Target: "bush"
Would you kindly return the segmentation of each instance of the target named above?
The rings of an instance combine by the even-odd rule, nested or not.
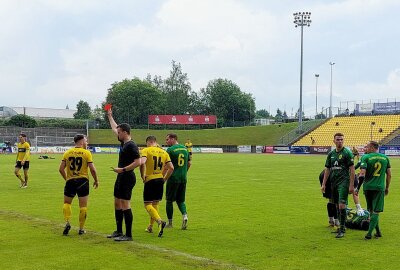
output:
[[[86,120],[76,119],[40,119],[42,120],[37,120],[37,127],[53,127],[71,129],[85,129],[86,127]]]
[[[13,116],[7,121],[5,123],[6,126],[15,126],[29,128],[33,128],[37,126],[37,123],[35,119],[29,116],[21,114],[18,114]]]

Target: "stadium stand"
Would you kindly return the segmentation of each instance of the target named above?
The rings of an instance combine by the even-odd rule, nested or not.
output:
[[[338,132],[345,134],[345,144],[348,146],[358,146],[365,145],[370,140],[374,140],[380,143],[387,137],[400,129],[400,115],[374,115],[372,116],[358,116],[336,117],[330,119],[320,126],[302,137],[293,144],[295,146],[331,146],[333,143],[333,135]]]
[[[398,136],[397,136],[393,139],[384,145],[393,146],[399,146],[400,144],[400,135]]]

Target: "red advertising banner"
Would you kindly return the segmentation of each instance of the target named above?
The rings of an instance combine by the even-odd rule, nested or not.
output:
[[[210,124],[215,125],[217,121],[217,119],[215,115],[149,115],[148,118],[148,123],[151,124],[196,124],[194,125],[201,124]]]

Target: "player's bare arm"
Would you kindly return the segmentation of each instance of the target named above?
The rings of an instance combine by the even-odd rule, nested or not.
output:
[[[324,176],[323,181],[321,187],[321,192],[324,193],[325,191],[326,183],[328,178],[330,174],[330,170],[327,168],[325,168]]]
[[[93,163],[89,163],[88,165],[92,176],[94,180],[93,186],[95,189],[98,188],[99,182],[98,183],[97,173],[96,169]]]
[[[62,161],[61,162],[61,163],[59,167],[59,171],[61,175],[65,181],[67,180],[67,176],[65,171],[66,163],[64,160]]]
[[[386,182],[385,191],[385,195],[388,195],[389,191],[389,187],[391,182],[391,169],[389,168],[387,168],[386,173]]]
[[[115,135],[118,135],[117,126],[118,126],[114,119],[113,120],[112,111],[110,108],[107,112],[107,115],[111,128]]]
[[[143,181],[144,183],[146,179],[146,165],[147,157],[141,157],[141,162],[140,169],[141,177]]]
[[[170,177],[172,174],[174,170],[174,166],[173,166],[172,162],[167,162],[165,165],[166,170],[165,171],[165,175],[163,172],[163,177],[164,181],[167,181]]]
[[[351,165],[349,169],[350,173],[350,180],[349,193],[352,194],[353,194],[354,190],[354,186],[355,172],[354,165],[352,165],[352,167]]]
[[[141,164],[141,158],[137,158],[139,159],[135,159],[134,162],[133,162],[127,166],[123,168],[122,168],[114,167],[116,168],[111,167],[112,171],[119,174],[127,171],[131,171],[140,166]]]

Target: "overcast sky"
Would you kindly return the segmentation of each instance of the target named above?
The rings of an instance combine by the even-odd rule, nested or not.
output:
[[[145,78],[147,74],[160,75],[165,79],[169,74],[172,59],[180,63],[183,70],[188,76],[194,91],[204,88],[211,79],[224,78],[234,81],[245,92],[251,93],[256,101],[257,109],[267,109],[275,113],[277,108],[287,111],[288,115],[295,112],[299,105],[300,55],[300,28],[294,28],[293,13],[299,11],[311,11],[312,26],[304,28],[303,101],[306,115],[315,115],[316,83],[314,74],[319,74],[318,87],[318,111],[329,106],[330,80],[330,62],[335,62],[333,69],[333,105],[337,106],[346,101],[400,99],[400,28],[398,20],[400,11],[400,0],[303,1],[297,0],[164,0],[79,0],[74,1],[58,0],[0,0],[0,106],[18,106],[56,108],[75,107],[79,100],[86,100],[93,107],[105,100],[107,92],[113,82],[135,77]]]

